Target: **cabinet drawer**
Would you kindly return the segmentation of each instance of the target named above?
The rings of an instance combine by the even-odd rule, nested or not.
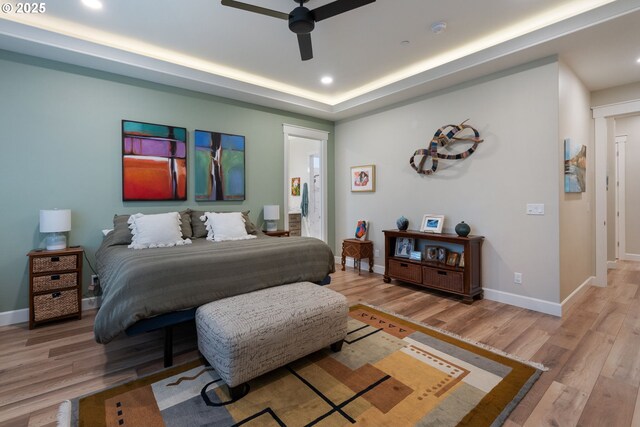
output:
[[[78,294],[76,289],[68,290],[33,296],[34,317],[33,321],[39,321],[51,319],[79,312],[78,299]]]
[[[73,272],[74,273],[68,273],[51,275],[41,276],[35,276],[33,279],[33,292],[40,292],[76,286],[78,284],[77,273]]]
[[[422,283],[421,267],[418,265],[412,263],[395,260],[389,260],[389,275],[400,280],[405,280],[418,283]]]
[[[36,273],[52,271],[57,271],[72,270],[77,268],[77,255],[68,255],[44,257],[33,257],[33,272]]]
[[[429,286],[451,291],[459,292],[463,292],[464,288],[463,273],[447,270],[434,268],[422,267],[422,283]]]

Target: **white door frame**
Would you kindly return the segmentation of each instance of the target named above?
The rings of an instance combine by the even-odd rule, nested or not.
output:
[[[289,181],[289,165],[290,137],[299,137],[321,141],[321,167],[322,181],[321,202],[322,208],[321,237],[324,242],[328,242],[328,174],[327,161],[328,157],[327,150],[329,132],[292,125],[287,124],[283,124],[284,144],[284,219],[285,229],[289,230],[289,219],[288,221],[290,184]]]
[[[626,114],[640,113],[640,100],[630,101],[597,107],[593,107],[593,116],[595,123],[595,205],[595,228],[596,276],[594,285],[603,287],[607,286],[607,228],[606,224],[607,214],[607,191],[606,187],[607,167],[607,143],[609,135],[607,129],[607,119]]]
[[[626,259],[626,202],[625,198],[626,184],[626,173],[625,169],[626,153],[626,147],[627,135],[620,135],[615,137],[616,159],[616,190],[615,194],[616,198],[616,213],[615,217],[616,223],[616,252],[616,259]]]

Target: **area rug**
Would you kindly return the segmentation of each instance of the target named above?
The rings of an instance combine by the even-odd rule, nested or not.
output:
[[[227,388],[213,369],[202,359],[74,400],[72,406],[71,425],[91,426],[344,426],[356,424],[366,426],[497,426],[502,424],[508,415],[537,380],[543,368],[472,344],[438,330],[368,306],[358,305],[350,309],[348,336],[340,352],[334,353],[329,349],[318,352],[251,381],[246,394],[235,401],[230,399]]]

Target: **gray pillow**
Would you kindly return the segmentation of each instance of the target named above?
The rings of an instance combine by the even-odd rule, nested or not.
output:
[[[111,245],[128,245],[132,243],[132,236],[131,231],[129,228],[128,220],[131,215],[114,215],[113,223],[114,229],[112,233],[110,233],[111,241]],[[183,239],[192,237],[191,218],[191,210],[187,209],[179,212],[181,223],[181,231]]]
[[[199,218],[204,215],[206,211],[199,211],[191,210],[191,225],[194,238],[200,238],[207,237],[208,233],[204,222]],[[257,234],[258,230],[256,226],[252,223],[249,217],[250,211],[243,211],[242,214],[245,220],[245,227],[247,234]],[[225,212],[213,211],[220,214]]]

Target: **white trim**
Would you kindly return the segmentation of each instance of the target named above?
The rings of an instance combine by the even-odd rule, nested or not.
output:
[[[607,226],[606,228],[607,208],[606,178],[607,172],[607,141],[609,137],[607,127],[607,118],[628,114],[640,112],[640,100],[632,100],[630,101],[596,107],[593,108],[593,116],[595,123],[594,141],[595,145],[595,200],[596,204],[595,211],[595,226],[596,276],[593,284],[597,286],[607,286]]]
[[[374,264],[373,269],[374,273],[384,274],[384,266],[380,265]],[[368,273],[369,268],[369,264],[367,260],[363,259],[361,261],[361,271],[367,271]],[[347,267],[354,267],[354,259],[350,257],[346,257],[346,263],[345,263]],[[335,261],[336,265],[341,267],[341,256],[335,256]]]
[[[594,279],[594,276],[590,276],[568,296],[562,301],[561,305],[563,313],[567,311],[577,300],[577,297],[583,293],[592,283]]]
[[[490,300],[528,309],[535,311],[560,317],[562,314],[562,308],[561,304],[533,298],[487,288],[483,288],[484,294],[484,298]]]
[[[616,227],[616,258],[622,258],[621,254],[626,254],[626,172],[625,168],[626,162],[626,147],[627,135],[621,135],[615,137],[615,146],[617,155],[616,162],[616,174],[617,184],[615,188],[616,204],[617,215],[615,215]]]
[[[640,254],[637,254],[623,253],[623,259],[629,261],[640,261]]]
[[[607,261],[607,268],[610,269],[618,269],[617,260],[615,261]]]
[[[26,309],[22,309],[4,312],[0,312],[0,326],[4,326],[27,322],[29,321],[29,308],[24,308]],[[82,299],[82,311],[86,310],[98,308],[100,304],[100,297],[91,297]]]
[[[287,124],[283,124],[284,152],[284,199],[283,203],[284,223],[285,230],[289,230],[289,222],[288,218],[289,208],[289,193],[290,189],[289,176],[289,165],[290,137],[298,137],[321,141],[322,192],[322,199],[321,203],[322,207],[321,238],[326,244],[328,240],[328,147],[329,132]]]

